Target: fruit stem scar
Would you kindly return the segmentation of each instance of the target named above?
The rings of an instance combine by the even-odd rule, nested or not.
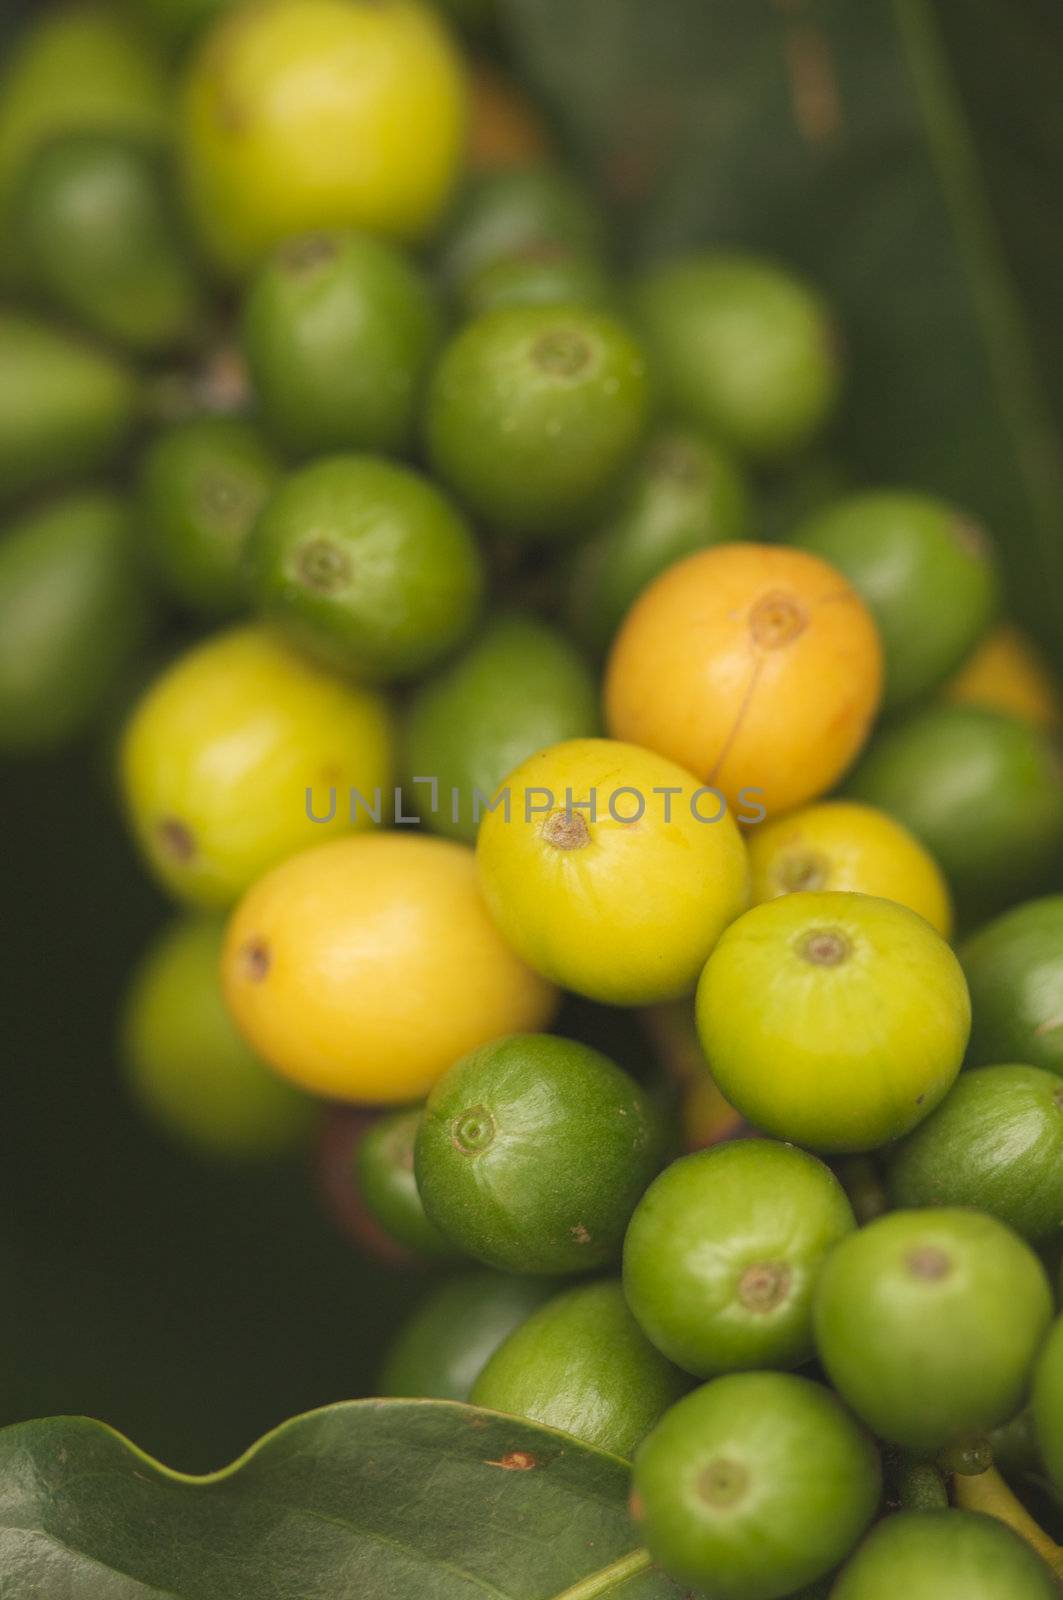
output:
[[[807,851],[790,854],[780,861],[777,877],[780,884],[787,892],[820,889],[826,883],[828,872],[828,864],[823,857],[813,852]]]
[[[494,1117],[485,1105],[480,1104],[463,1110],[455,1117],[451,1125],[451,1137],[453,1145],[463,1154],[471,1156],[480,1153],[490,1147],[497,1132]]]
[[[738,1288],[738,1298],[747,1309],[754,1312],[769,1312],[786,1299],[789,1293],[791,1278],[790,1268],[782,1263],[764,1263],[748,1266],[740,1278]]]
[[[749,1475],[742,1463],[724,1458],[711,1462],[700,1474],[697,1486],[700,1497],[711,1506],[725,1508],[735,1505],[747,1492],[749,1485]]]
[[[841,964],[851,952],[850,940],[839,929],[817,929],[806,935],[799,947],[800,955],[807,961],[818,966],[835,966]]]
[[[164,852],[180,863],[187,863],[196,855],[196,847],[194,835],[187,825],[178,818],[166,817],[158,824],[157,833],[160,845]]]
[[[533,361],[547,374],[562,377],[573,377],[586,367],[591,358],[591,347],[587,339],[576,330],[560,327],[544,334],[535,342],[531,353]]]
[[[806,610],[793,596],[782,591],[774,591],[762,597],[753,607],[749,619],[750,629],[755,643],[765,649],[773,649],[787,645],[800,635],[807,625],[808,617]]]
[[[350,576],[350,564],[344,552],[328,539],[317,538],[302,546],[297,555],[297,567],[300,578],[309,586],[323,592],[329,592],[348,580]]]
[[[239,953],[239,964],[244,977],[251,982],[262,982],[266,977],[270,969],[272,957],[267,943],[262,938],[254,938],[245,942]]]
[[[591,836],[589,827],[584,817],[578,811],[553,811],[545,820],[541,829],[542,837],[557,848],[564,850],[572,850],[585,847],[590,841]]]
[[[948,1276],[952,1269],[951,1259],[943,1250],[934,1246],[922,1246],[912,1251],[907,1255],[905,1264],[910,1274],[914,1277],[930,1281],[938,1281]]]

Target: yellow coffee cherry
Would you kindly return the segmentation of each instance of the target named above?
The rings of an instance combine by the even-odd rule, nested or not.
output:
[[[526,967],[504,941],[489,916],[477,888],[473,853],[468,847],[419,833],[394,831],[350,837],[297,855],[266,875],[247,892],[230,919],[223,959],[223,985],[231,1012],[253,1048],[290,1080],[315,1094],[354,1102],[386,1104],[420,1101],[448,1067],[472,1049],[506,1033],[540,1030],[549,1023],[557,999],[553,988]]]
[[[494,808],[482,818],[477,845],[479,876],[487,902],[506,938],[539,973],[578,993],[614,1005],[650,1005],[690,992],[719,934],[748,904],[748,866],[744,844],[722,797],[666,758],[620,741],[588,738],[560,742],[525,761],[502,783]]]
[[[853,891],[894,900],[921,914],[947,940],[952,928],[951,900],[945,877],[933,857],[905,827],[883,811],[866,804],[838,800],[815,804],[749,828],[747,838],[752,874],[752,897],[755,904],[795,891]]]
[[[465,126],[465,83],[461,60],[436,10],[421,0],[265,0],[226,13],[207,35],[189,69],[183,92],[179,151],[186,199],[205,246],[220,269],[236,277],[249,271],[273,245],[287,237],[321,229],[352,227],[403,240],[417,240],[433,228],[457,176]]]
[[[942,691],[942,697],[950,702],[979,705],[1007,713],[1049,731],[1058,731],[1062,721],[1060,688],[1049,667],[1032,641],[1018,628],[1005,622],[988,634]]]
[[[264,871],[294,852],[338,834],[371,825],[379,791],[381,817],[388,803],[393,757],[392,722],[387,703],[377,692],[342,682],[303,659],[261,627],[230,629],[193,648],[162,673],[135,707],[122,740],[121,779],[129,820],[144,856],[162,883],[179,899],[206,907],[225,908]]]
[[[771,1136],[823,1152],[860,1152],[874,1149],[908,1133],[942,1101],[960,1070],[970,1031],[971,1007],[965,979],[956,955],[924,919],[896,902],[856,892],[795,892],[753,907],[724,933],[708,961],[697,988],[697,1030],[709,1067],[723,1095],[755,1127]]]

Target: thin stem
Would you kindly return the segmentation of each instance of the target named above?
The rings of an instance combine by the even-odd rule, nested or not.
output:
[[[1063,1580],[1063,1549],[1047,1535],[1007,1485],[997,1468],[992,1467],[976,1476],[955,1476],[953,1480],[954,1501],[961,1508],[994,1516],[1009,1526],[1037,1551],[1057,1576]]]
[[[553,1600],[594,1600],[608,1593],[630,1578],[649,1570],[653,1564],[652,1558],[647,1550],[640,1548],[584,1579],[554,1597]]]

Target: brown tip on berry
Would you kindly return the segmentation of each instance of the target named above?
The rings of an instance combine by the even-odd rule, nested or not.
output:
[[[743,1273],[738,1284],[738,1297],[743,1306],[750,1311],[764,1313],[772,1310],[784,1301],[789,1294],[791,1279],[790,1267],[782,1263],[751,1264]]]
[[[906,1258],[906,1266],[911,1276],[928,1281],[939,1281],[948,1276],[952,1269],[951,1259],[943,1250],[933,1246],[924,1246],[911,1251]]]
[[[238,957],[241,972],[246,980],[255,983],[263,981],[267,976],[271,966],[271,954],[267,943],[262,938],[249,939],[241,948]]]
[[[698,1491],[702,1499],[711,1506],[723,1508],[733,1506],[744,1497],[749,1487],[749,1473],[742,1463],[726,1459],[719,1459],[710,1463],[703,1471],[698,1480]]]
[[[585,847],[590,841],[591,836],[588,824],[582,814],[574,811],[555,811],[548,816],[541,829],[543,838],[558,849],[573,850]]]
[[[308,587],[323,593],[328,593],[346,583],[350,576],[350,563],[344,551],[328,539],[317,538],[302,546],[297,557],[298,576]]]
[[[497,1129],[494,1117],[487,1106],[480,1104],[467,1108],[457,1115],[451,1125],[451,1142],[460,1153],[467,1156],[474,1156],[489,1148],[495,1139]]]
[[[553,376],[564,377],[574,377],[588,365],[592,353],[589,341],[580,333],[572,329],[560,327],[543,334],[532,348],[532,359],[541,370]]]
[[[810,891],[821,889],[826,882],[829,872],[829,864],[822,856],[810,851],[791,853],[781,860],[777,872],[778,881],[786,892]]]
[[[195,838],[190,828],[178,818],[170,817],[164,819],[158,824],[156,832],[161,847],[165,853],[178,863],[184,864],[192,860],[196,853]]]
[[[808,934],[801,945],[801,956],[812,964],[822,966],[835,966],[841,964],[850,953],[851,948],[849,940],[839,929],[820,929]]]
[[[790,643],[804,631],[808,622],[807,612],[794,596],[778,590],[763,596],[753,608],[750,614],[750,628],[754,642],[762,648],[773,649],[782,647]]]

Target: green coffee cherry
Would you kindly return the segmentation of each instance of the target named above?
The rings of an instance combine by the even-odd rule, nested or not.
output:
[[[482,1269],[453,1277],[425,1296],[405,1324],[399,1330],[386,1355],[377,1386],[381,1395],[467,1401],[477,1378],[488,1360],[509,1334],[556,1292],[557,1284],[549,1278],[517,1276]]]
[[[1045,1467],[1057,1492],[1063,1492],[1063,1317],[1057,1319],[1037,1361],[1033,1384],[1033,1425],[1038,1448]]]
[[[660,430],[646,445],[604,522],[574,553],[565,576],[567,618],[580,639],[596,653],[603,655],[627,610],[650,582],[677,560],[716,543],[745,537],[750,530],[750,497],[744,474],[728,450],[693,430],[673,427]]]
[[[324,1113],[314,1155],[314,1188],[326,1212],[340,1233],[354,1245],[362,1255],[389,1268],[416,1269],[436,1264],[430,1256],[421,1256],[384,1228],[367,1204],[359,1178],[358,1167],[362,1142],[382,1118],[381,1113],[337,1103],[329,1106]]]
[[[881,491],[853,496],[823,510],[804,523],[793,536],[795,544],[827,560],[848,578],[870,607],[882,636],[886,673],[884,705],[891,710],[928,694],[958,667],[990,623],[1000,599],[991,546],[981,527],[939,499],[912,493]]]
[[[17,244],[40,289],[55,308],[91,332],[146,356],[192,342],[206,313],[203,298],[173,212],[166,175],[157,155],[127,136],[79,132],[53,141],[40,148],[28,165],[18,190],[13,227]]]
[[[0,86],[0,221],[5,231],[4,267],[0,271],[0,279],[6,279],[13,268],[25,272],[8,247],[8,209],[14,188],[33,152],[54,136],[79,129],[129,134],[160,147],[170,134],[170,95],[164,65],[150,39],[143,37],[118,7],[104,2],[35,9],[32,20],[5,55],[3,80]]]
[[[443,279],[462,294],[475,278],[498,263],[545,248],[563,248],[594,261],[602,257],[606,230],[599,210],[585,190],[569,174],[548,166],[480,174],[468,182],[451,211],[438,255]]]
[[[560,1429],[600,1449],[628,1459],[665,1410],[685,1393],[691,1382],[648,1342],[629,1311],[619,1281],[608,1280],[575,1287],[563,1292],[536,1311],[500,1345],[472,1386],[471,1403]]]
[[[304,1146],[316,1116],[316,1104],[266,1067],[240,1037],[222,998],[220,967],[224,922],[211,917],[188,916],[172,924],[150,949],[133,982],[127,1004],[124,1028],[129,1086],[140,1106],[167,1134],[204,1155],[236,1161],[274,1158]]]
[[[248,556],[253,592],[266,618],[318,662],[367,682],[386,682],[416,676],[463,641],[477,618],[485,581],[483,562],[467,523],[453,504],[428,479],[410,469],[368,456],[345,455],[321,460],[287,477],[254,525]]]
[[[1034,1067],[1008,1065],[982,1067],[962,1073],[941,1106],[894,1150],[889,1162],[888,1183],[891,1202],[897,1208],[916,1208],[934,1205],[965,1206],[990,1214],[1030,1240],[1048,1239],[1063,1227],[1063,1083],[1057,1075]]]
[[[624,1244],[624,1284],[629,1303],[643,1331],[662,1352],[684,1369],[702,1377],[740,1368],[800,1366],[813,1356],[812,1299],[818,1275],[830,1250],[856,1226],[852,1210],[840,1183],[823,1163],[796,1147],[763,1139],[731,1143],[692,1154],[672,1164],[654,1180],[633,1214]]]
[[[595,257],[557,245],[544,244],[490,263],[473,274],[465,285],[461,298],[461,310],[471,319],[501,307],[528,305],[584,305],[607,309],[612,298],[609,280]]]
[[[1037,1475],[1041,1466],[1037,1445],[1033,1409],[1028,1405],[1007,1423],[992,1431],[987,1438],[993,1464],[1009,1482]]]
[[[1020,904],[981,928],[961,947],[960,956],[972,998],[972,1030],[968,1053],[968,1062],[976,1067],[1006,1060],[1028,1063],[1063,1077],[1063,1029],[1058,1025],[1063,1013],[1063,895],[1048,895]]]
[[[192,612],[219,617],[237,611],[248,599],[246,548],[254,522],[281,478],[281,470],[254,425],[234,418],[204,416],[174,425],[154,437],[141,461],[137,510],[146,545],[161,581],[172,597]]]
[[[6,530],[0,543],[0,750],[51,748],[77,735],[103,710],[111,693],[126,676],[147,633],[149,611],[129,510],[118,497],[103,491],[72,493],[22,517]]]
[[[846,795],[880,807],[908,827],[932,853],[946,873],[959,911],[965,920],[995,911],[1033,886],[1048,868],[1063,841],[1063,773],[1051,742],[1040,730],[996,711],[965,705],[932,706],[881,732],[846,783]]]
[[[114,460],[130,437],[137,413],[138,390],[135,378],[122,362],[78,337],[37,318],[6,311],[0,314],[0,503],[104,467]]]
[[[669,1576],[726,1600],[778,1600],[830,1573],[853,1549],[878,1507],[882,1471],[875,1447],[832,1393],[814,1382],[793,1375],[759,1372],[727,1375],[701,1387],[672,1407],[642,1445],[635,1462],[632,1509],[651,1554]]]
[[[597,689],[587,665],[562,634],[533,616],[515,615],[491,622],[465,653],[418,689],[409,706],[403,744],[405,778],[415,794],[417,777],[434,779],[438,787],[438,805],[425,819],[435,831],[473,843],[478,831],[478,816],[508,773],[536,751],[569,738],[595,734],[598,727]]]
[[[542,538],[582,533],[639,441],[647,412],[647,377],[643,355],[624,328],[610,317],[579,307],[523,306],[494,310],[467,325],[443,351],[431,381],[426,418],[428,450],[435,469],[465,503],[497,531]]]
[[[795,275],[757,257],[708,251],[652,267],[634,287],[633,308],[666,404],[683,420],[708,431],[752,458],[770,460],[793,455],[817,433],[835,404],[841,382],[837,343],[828,311],[815,292]]]
[[[882,1519],[843,1570],[831,1592],[832,1600],[893,1600],[902,1595],[908,1600],[1024,1600],[1053,1600],[1059,1591],[1050,1571],[1026,1542],[997,1518],[960,1510],[905,1511]]]
[[[641,1088],[602,1053],[574,1041],[545,1035],[514,1035],[477,1049],[445,1073],[430,1094],[416,1141],[416,1179],[428,1216],[471,1256],[505,1270],[550,1274],[591,1271],[616,1258],[631,1211],[659,1165],[664,1135],[659,1112]]]
[[[398,246],[358,233],[333,233],[300,238],[283,244],[259,271],[250,288],[243,312],[243,344],[265,423],[279,445],[299,457],[346,449],[401,451],[409,444],[431,360],[442,337],[441,313],[428,280]]]
[[[823,1268],[816,1291],[814,1315],[817,1350],[831,1381],[848,1404],[881,1437],[912,1450],[931,1453],[1008,1421],[1022,1405],[1031,1366],[1052,1317],[1053,1301],[1043,1266],[1028,1245],[1001,1222],[979,1212],[943,1208],[892,1212],[839,1243]]]
[[[385,1115],[372,1124],[358,1141],[355,1162],[355,1175],[363,1202],[374,1221],[398,1244],[421,1260],[455,1260],[462,1253],[426,1216],[414,1175],[414,1145],[421,1118],[420,1107]]]

